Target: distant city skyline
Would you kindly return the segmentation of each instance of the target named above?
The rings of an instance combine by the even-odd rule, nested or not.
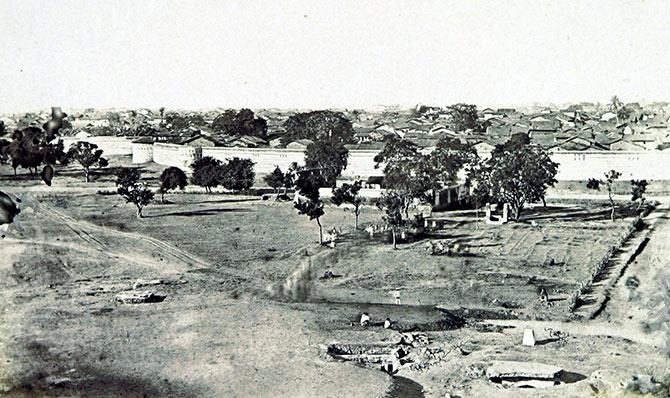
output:
[[[262,2],[97,1],[67,0],[57,2],[0,0],[2,11],[0,54],[0,113],[32,111],[58,105],[64,108],[159,108],[177,109],[228,108],[365,108],[395,104],[407,109],[417,104],[444,105],[461,102],[494,107],[584,102],[605,103],[615,94],[625,102],[650,102],[670,100],[670,54],[665,47],[670,40],[670,5],[661,1],[508,1],[504,2],[424,1],[347,1],[325,2],[302,1]]]

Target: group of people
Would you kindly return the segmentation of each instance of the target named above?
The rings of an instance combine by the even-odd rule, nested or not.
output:
[[[369,315],[367,312],[363,312],[360,318],[360,325],[366,327],[371,325],[371,320]],[[393,322],[387,317],[385,320],[383,325],[384,329],[389,329],[392,325]]]

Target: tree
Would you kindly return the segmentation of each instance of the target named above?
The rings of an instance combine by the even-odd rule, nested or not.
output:
[[[384,193],[376,203],[377,207],[384,212],[384,222],[391,227],[393,249],[397,249],[396,238],[397,228],[402,225],[403,221],[402,215],[404,206],[404,198],[397,192],[393,191],[389,191]]]
[[[319,189],[323,184],[323,178],[320,173],[310,170],[298,170],[297,175],[296,186],[298,190],[298,194],[295,199],[294,206],[298,211],[299,214],[308,216],[310,220],[315,220],[319,229],[319,243],[323,245],[323,228],[319,218],[324,215],[324,205],[320,198]]]
[[[558,170],[558,163],[552,161],[546,151],[538,146],[531,144],[527,138],[523,135],[510,139],[507,143],[498,146],[492,151],[491,156],[486,162],[477,175],[478,190],[487,190],[493,199],[508,203],[513,213],[513,218],[518,221],[522,210],[526,204],[544,200],[547,188],[554,185],[556,181],[555,177]]]
[[[272,173],[268,174],[263,178],[265,182],[277,192],[278,192],[279,188],[283,187],[284,183],[285,175],[279,167],[280,166],[276,166]]]
[[[645,195],[648,184],[647,180],[643,179],[644,180],[631,180],[631,189],[632,201],[639,200],[637,210],[639,210],[645,201],[647,199],[643,196]]]
[[[615,209],[615,203],[613,199],[613,185],[616,180],[621,176],[621,173],[615,170],[611,170],[605,173],[605,180],[603,181],[598,179],[592,178],[588,180],[587,184],[587,188],[595,190],[600,190],[601,184],[605,184],[608,192],[608,196],[611,207],[611,211],[610,215],[611,221],[614,221]]]
[[[417,145],[407,140],[390,137],[386,142],[383,150],[374,157],[375,167],[379,167],[384,163],[384,181],[387,188],[396,192],[403,199],[403,212],[406,218],[409,218],[409,208],[415,199],[423,203],[434,203],[434,193],[443,186],[441,181],[435,177],[438,173],[435,162],[431,160],[431,156],[422,154]]]
[[[354,206],[355,224],[355,229],[358,229],[359,222],[360,208],[362,204],[362,198],[359,193],[363,183],[359,180],[352,184],[344,183],[341,187],[333,188],[331,202],[337,206],[340,206],[346,203]]]
[[[284,188],[284,193],[287,194],[289,189],[294,187],[300,168],[296,162],[292,162],[287,170],[284,174],[283,184]]]
[[[18,166],[28,169],[31,175],[37,175],[37,169],[41,164],[51,165],[55,165],[56,163],[67,164],[67,156],[64,151],[62,140],[55,140],[57,131],[52,131],[52,138],[49,140],[45,131],[38,127],[32,126],[24,129],[15,131],[12,137],[12,141],[4,148],[5,154],[11,161],[15,176]]]
[[[141,219],[143,216],[142,212],[144,207],[150,203],[154,199],[154,194],[141,179],[141,171],[138,169],[122,167],[117,171],[116,187],[117,185],[117,193],[125,199],[127,203],[132,203],[136,206],[137,210],[136,216]]]
[[[164,121],[165,127],[174,132],[179,130],[186,129],[190,127],[202,127],[207,125],[207,124],[202,115],[198,113],[192,113],[183,115],[178,112],[167,112],[164,117]]]
[[[622,121],[628,119],[632,113],[632,110],[628,107],[615,95],[611,98],[610,103],[610,110],[615,113],[617,122],[618,125]]]
[[[258,137],[263,139],[267,138],[267,123],[265,119],[258,117],[249,109],[241,109],[240,111],[228,110],[218,115],[213,121],[211,126],[213,130],[219,133],[229,135],[248,135]]]
[[[90,167],[97,164],[101,167],[106,167],[108,163],[106,159],[102,157],[103,151],[96,145],[88,142],[80,141],[71,145],[71,146],[67,153],[68,158],[75,160],[83,167],[85,175],[85,181],[90,182]]]
[[[325,186],[335,187],[337,178],[339,177],[342,171],[347,165],[348,151],[342,143],[338,141],[322,140],[311,143],[307,146],[305,154],[305,162],[307,168],[319,170],[323,178]]]
[[[172,190],[179,188],[180,190],[184,190],[188,183],[187,177],[183,170],[177,167],[172,166],[164,169],[159,178],[161,184],[158,192],[161,194],[161,202],[165,203],[164,202],[164,194]]]
[[[221,166],[221,184],[226,189],[236,192],[250,189],[254,183],[255,174],[253,170],[254,163],[249,159],[243,159],[234,157]]]
[[[477,120],[478,118],[476,105],[472,105],[459,103],[447,107],[447,111],[451,118],[451,123],[455,132],[462,132],[469,129],[473,130],[477,128]]]
[[[222,162],[209,156],[207,156],[195,161],[191,166],[193,173],[191,177],[191,182],[196,185],[204,187],[207,192],[211,192],[211,188],[219,186],[222,181]]]
[[[298,113],[289,117],[284,124],[286,131],[281,138],[282,144],[286,145],[294,141],[301,139],[308,139],[314,141],[327,140],[333,142],[339,142],[344,144],[353,142],[354,131],[350,121],[346,118],[342,112],[337,112],[326,110],[303,113]]]

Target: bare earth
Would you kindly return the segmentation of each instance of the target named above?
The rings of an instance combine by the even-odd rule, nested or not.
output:
[[[467,306],[497,310],[509,290],[526,285],[521,276],[563,281],[565,293],[590,273],[588,267],[565,253],[592,261],[609,242],[605,232],[593,232],[599,228],[623,228],[624,220],[612,227],[595,215],[585,230],[560,219],[545,222],[537,231],[526,225],[524,239],[515,242],[516,226],[497,231],[465,222],[458,225],[478,246],[469,269],[459,268],[462,258],[429,257],[419,244],[405,244],[396,252],[379,242],[359,248],[355,241],[343,242],[340,248],[329,251],[315,246],[315,224],[297,216],[289,204],[275,205],[226,196],[176,195],[171,200],[190,204],[149,206],[147,220],[134,220],[132,209],[114,196],[95,195],[93,191],[61,192],[52,194],[33,193],[38,208],[22,212],[16,228],[0,242],[0,279],[3,305],[0,324],[0,396],[292,396],[351,396],[370,397],[401,396],[391,387],[395,380],[386,373],[330,359],[322,347],[332,342],[366,344],[398,341],[398,332],[377,327],[365,329],[349,325],[365,310],[377,321],[387,316],[397,320],[423,322],[435,316],[429,308],[437,303],[452,309]],[[455,331],[429,331],[430,347],[450,352],[443,358],[419,370],[404,368],[397,374],[419,383],[425,396],[473,396],[545,397],[622,396],[621,383],[638,373],[662,377],[670,372],[664,349],[665,331],[645,331],[644,323],[656,316],[649,300],[658,293],[657,275],[666,265],[670,227],[666,206],[649,215],[655,220],[648,244],[617,282],[603,311],[593,320],[572,320],[566,317],[562,302],[547,308],[521,303],[519,319],[481,319]],[[483,372],[493,359],[533,361],[555,365],[583,376],[583,380],[541,390],[504,388],[487,380]],[[307,302],[286,302],[270,294],[310,258],[314,260]],[[168,294],[164,302],[134,305],[115,302],[116,293],[150,290]],[[353,222],[349,213],[329,208],[325,225],[347,227]],[[466,288],[454,296],[448,282],[459,277],[479,283],[479,289],[470,297]],[[400,285],[410,306],[389,306],[388,290]],[[541,344],[529,348],[519,344],[525,327],[533,328]],[[638,296],[630,301],[625,278],[634,275],[639,279]],[[326,281],[315,278],[329,268],[344,273],[340,280]],[[548,328],[568,333],[566,344],[548,340]],[[535,264],[551,258],[566,265],[547,271]],[[494,332],[478,331],[474,323],[511,326]],[[380,216],[372,209],[365,209],[362,222],[375,222]],[[137,280],[161,283],[132,289]],[[514,269],[514,263],[527,262],[525,269]],[[534,290],[526,287],[525,297],[531,300]],[[442,238],[455,240],[458,229]],[[495,241],[507,242],[502,250]]]

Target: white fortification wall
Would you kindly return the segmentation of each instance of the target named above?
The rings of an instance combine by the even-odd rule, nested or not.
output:
[[[132,163],[138,164],[150,162],[154,159],[153,151],[153,143],[132,143]]]
[[[62,139],[66,152],[72,144],[80,141],[87,142],[97,145],[99,149],[103,150],[103,156],[118,155],[132,155],[132,143],[130,138],[113,136],[94,136],[83,138],[71,137],[63,137]]]
[[[254,148],[209,147],[202,147],[202,156],[210,156],[216,159],[223,161],[236,157],[246,159],[251,159],[254,163],[254,171],[258,174],[267,174],[273,171],[276,166],[278,166],[285,171],[294,161],[300,165],[304,165],[304,151],[297,149]]]
[[[569,152],[555,152],[550,155],[552,159],[559,164],[557,180],[561,181],[584,180],[591,178],[602,178],[604,173],[613,169],[622,173],[621,179],[670,180],[670,151],[651,151],[629,152],[619,151],[613,152],[591,151]]]
[[[179,167],[186,172],[190,171],[190,166],[197,158],[200,148],[197,148],[184,145],[161,143],[155,143],[153,147],[153,159],[155,163],[162,165]]]
[[[557,180],[562,181],[587,180],[589,178],[601,178],[606,171],[614,169],[622,173],[621,179],[670,180],[670,151],[617,152],[587,151],[572,152],[566,151],[550,153],[551,158],[559,164]],[[304,151],[292,149],[253,148],[202,147],[202,156],[210,156],[223,161],[235,157],[249,159],[255,163],[255,172],[259,174],[268,174],[276,165],[285,171],[293,161],[304,165]],[[188,171],[189,165],[198,157],[196,148],[180,145],[155,143],[153,150],[153,159],[157,164],[176,166]],[[365,178],[372,175],[382,175],[383,166],[375,168],[374,157],[377,151],[353,150],[349,152],[348,166],[341,174],[346,177],[358,177]]]

